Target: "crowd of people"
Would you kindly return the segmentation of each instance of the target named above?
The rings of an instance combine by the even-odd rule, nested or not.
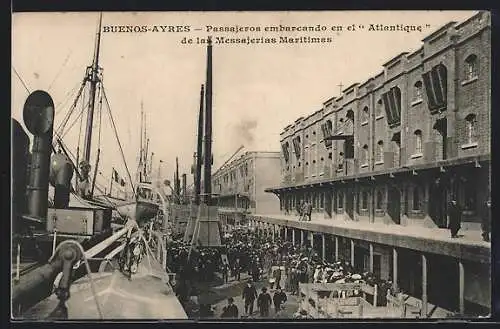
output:
[[[179,240],[170,241],[168,248],[167,267],[181,278],[184,283],[193,280],[208,282],[221,278],[225,282],[231,280],[240,281],[248,281],[243,291],[244,308],[240,313],[232,298],[228,299],[228,303],[223,312],[222,317],[232,318],[240,316],[252,316],[255,305],[261,317],[268,317],[273,305],[275,316],[287,301],[287,293],[293,295],[300,296],[299,283],[365,283],[378,286],[380,291],[392,290],[392,282],[378,279],[371,273],[357,273],[351,264],[345,261],[329,262],[322,260],[314,249],[310,247],[294,245],[275,236],[274,240],[260,232],[246,227],[231,231],[223,237],[223,244],[227,249],[213,248],[191,249],[189,245]],[[386,293],[378,293],[377,298],[377,305],[386,305]],[[189,296],[190,292],[177,289],[181,302]],[[264,280],[264,285],[259,294],[255,287],[256,283]],[[299,318],[307,317],[301,309],[295,314]],[[242,273],[248,274],[249,278],[243,278]],[[225,254],[227,258],[221,256]]]

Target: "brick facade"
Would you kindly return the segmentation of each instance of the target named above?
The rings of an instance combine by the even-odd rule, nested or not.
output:
[[[488,12],[481,12],[463,22],[447,24],[423,39],[423,47],[412,53],[401,53],[383,64],[383,71],[361,84],[356,83],[344,89],[341,96],[327,100],[321,109],[306,117],[298,119],[282,131],[280,143],[289,151],[288,162],[281,151],[282,177],[281,186],[273,191],[280,195],[282,212],[288,212],[296,208],[301,199],[311,200],[316,216],[330,218],[342,218],[408,225],[422,225],[428,227],[446,227],[446,202],[455,197],[464,208],[464,229],[479,229],[481,208],[490,194],[483,188],[489,185],[491,72],[490,18]],[[327,143],[325,137],[339,135],[352,135],[352,139],[335,139]],[[333,128],[325,134],[321,126],[328,123]],[[400,176],[394,177],[393,170],[397,170]],[[442,205],[435,205],[438,196]],[[294,186],[293,193],[285,190]],[[396,197],[400,201],[388,203]],[[430,82],[425,80],[425,75],[429,76]],[[422,173],[419,168],[427,168]]]

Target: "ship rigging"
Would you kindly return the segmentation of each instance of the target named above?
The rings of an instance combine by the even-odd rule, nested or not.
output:
[[[141,140],[139,170],[143,174],[134,185],[124,154],[103,82],[102,69],[99,64],[102,18],[100,13],[92,64],[86,71],[75,98],[57,129],[53,128],[55,109],[54,102],[49,94],[40,90],[30,93],[25,103],[23,115],[26,126],[34,136],[33,150],[31,156],[30,183],[26,188],[28,193],[26,208],[20,201],[16,206],[15,220],[27,224],[29,239],[43,237],[42,245],[52,245],[51,256],[23,276],[19,276],[20,250],[24,241],[14,239],[18,252],[12,296],[14,317],[25,319],[92,319],[149,318],[164,319],[185,318],[186,314],[172,290],[172,276],[166,267],[166,251],[163,234],[153,229],[152,219],[158,214],[159,205],[166,202],[147,180],[153,164],[148,164],[147,148]],[[104,109],[109,117],[131,188],[132,197],[125,201],[107,194],[96,183],[101,158],[102,116]],[[79,120],[80,127],[76,152],[72,152],[63,139]],[[98,140],[93,172],[91,166],[92,140],[96,115],[98,119]],[[118,225],[118,230],[113,233],[111,229],[111,210],[115,211],[125,219],[125,225]],[[82,155],[80,155],[80,140],[85,110],[87,113]],[[17,121],[12,120],[18,136],[27,136]],[[15,144],[18,152],[26,152],[29,142]],[[53,199],[49,203],[49,181],[54,188]],[[129,311],[125,313],[116,305],[126,306]],[[18,168],[17,177],[22,177],[23,168]],[[75,116],[76,109],[81,103],[82,109]],[[96,195],[95,190],[101,191],[102,195]],[[113,180],[117,176],[113,167]],[[72,185],[73,171],[76,177]],[[17,186],[24,181],[18,180]]]

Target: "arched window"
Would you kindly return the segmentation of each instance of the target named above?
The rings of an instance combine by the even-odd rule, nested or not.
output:
[[[377,144],[378,148],[378,157],[377,161],[379,162],[383,162],[384,160],[384,146],[383,141],[379,141]]]
[[[368,164],[369,154],[368,149],[368,145],[365,144],[363,147],[361,160],[361,164]]]
[[[415,154],[421,154],[422,152],[422,133],[420,130],[416,130],[414,133],[415,137]]]
[[[362,111],[362,123],[368,122],[369,120],[369,108],[366,106],[365,106]]]
[[[383,194],[381,190],[380,189],[377,193],[376,200],[376,209],[380,209],[379,210],[383,208]]]
[[[342,191],[337,194],[338,198],[337,200],[338,202],[338,208],[343,208],[344,202],[344,194]]]
[[[414,187],[413,192],[413,210],[420,210],[421,206],[420,204],[421,200],[420,195],[420,190],[418,187]]]
[[[476,117],[474,114],[470,114],[465,118],[466,122],[466,143],[470,144],[474,142],[476,125]]]
[[[384,110],[383,106],[383,102],[382,99],[380,99],[377,101],[376,108],[376,116],[379,117],[383,116]]]
[[[367,191],[363,191],[362,194],[362,200],[361,209],[365,210],[368,209],[368,193]]]
[[[346,119],[352,122],[353,124],[354,122],[354,112],[352,110],[348,110],[350,111],[347,111],[346,115]]]
[[[422,99],[423,91],[423,85],[421,81],[417,81],[414,85],[414,88],[413,101],[417,101]]]
[[[477,56],[473,54],[467,57],[465,61],[465,80],[470,80],[477,77],[478,75],[478,63]]]
[[[327,120],[326,122],[326,126],[329,132],[331,133],[333,128],[332,122],[331,120]]]
[[[342,130],[344,135],[354,135],[354,113],[352,110],[348,110],[346,114],[345,123],[343,124],[343,128]]]

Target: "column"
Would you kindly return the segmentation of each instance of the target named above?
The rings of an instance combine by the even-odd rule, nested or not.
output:
[[[296,231],[293,227],[292,230],[292,243],[295,247],[295,241],[296,243],[295,236],[295,231]]]
[[[326,238],[324,232],[322,235],[322,260],[325,261],[326,261]]]
[[[304,244],[304,230],[300,230],[301,234],[301,243],[300,243],[302,247]]]
[[[459,261],[458,266],[459,264],[459,311],[462,316],[465,312],[464,299],[464,266],[462,261]]]
[[[374,267],[374,256],[373,245],[371,242],[369,245],[369,272],[373,273]]]
[[[311,238],[310,244],[312,249],[313,247],[314,249],[314,232],[309,232],[308,234]]]
[[[396,290],[397,290],[398,286],[398,252],[396,248],[394,246],[393,248],[393,289]]]
[[[354,257],[355,259],[354,250],[354,240],[351,239],[350,241],[351,251],[351,264],[350,264],[353,268],[354,266]]]
[[[288,241],[288,229],[285,225],[284,230],[284,236],[285,234],[284,239],[286,241]]]
[[[428,305],[427,304],[428,299],[427,294],[427,259],[424,253],[421,255],[422,269],[422,312],[421,316],[427,318],[427,313],[428,315],[427,309]]]
[[[271,224],[272,234],[272,241],[274,244],[275,240],[275,233],[276,229],[274,224]]]
[[[339,261],[339,243],[338,238],[339,237],[335,236],[335,261]]]

